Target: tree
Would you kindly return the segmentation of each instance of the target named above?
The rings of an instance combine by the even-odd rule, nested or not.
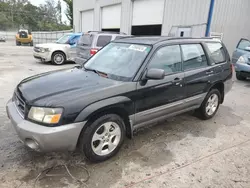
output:
[[[31,4],[29,0],[0,0],[0,30],[10,30],[14,29],[16,30],[20,28],[29,29],[33,31],[44,31],[67,30],[72,28],[64,23],[62,23],[61,15],[62,13],[60,0],[45,0],[45,3],[38,7]],[[57,1],[57,3],[54,2]]]
[[[66,16],[68,19],[70,23],[70,25],[73,29],[73,0],[62,0],[66,3],[67,7],[66,12],[65,11]]]

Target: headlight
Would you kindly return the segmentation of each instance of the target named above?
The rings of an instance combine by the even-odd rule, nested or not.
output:
[[[29,110],[28,118],[35,121],[50,124],[57,124],[60,120],[62,113],[62,108],[49,108],[35,107],[31,107],[30,112]]]
[[[49,52],[51,50],[48,48],[40,48],[40,52],[44,53],[45,52]]]
[[[237,63],[244,64],[246,63],[246,61],[244,57],[242,56],[238,59]]]

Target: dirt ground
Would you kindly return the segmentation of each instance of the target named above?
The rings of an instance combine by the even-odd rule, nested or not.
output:
[[[199,120],[190,113],[171,118],[164,122],[137,131],[133,140],[127,139],[120,152],[113,158],[105,162],[96,164],[89,163],[78,153],[37,153],[25,147],[19,140],[6,114],[5,105],[12,95],[15,87],[23,78],[46,71],[76,66],[71,63],[61,66],[56,66],[46,63],[41,63],[35,60],[32,55],[32,48],[28,46],[15,47],[14,42],[0,43],[0,188],[27,188],[38,187],[43,188],[56,187],[74,188],[78,187],[101,188],[146,188],[199,187],[206,188],[223,187],[250,188],[250,81],[235,81],[233,88],[226,97],[217,114],[213,119],[206,121]],[[87,175],[86,171],[80,167],[84,165],[90,173],[90,178],[84,185],[74,181],[66,175],[66,171],[63,167],[59,167],[52,173],[65,173],[64,177],[45,177],[35,181],[40,172],[47,168],[60,164],[67,164],[70,171],[76,178],[85,179]]]

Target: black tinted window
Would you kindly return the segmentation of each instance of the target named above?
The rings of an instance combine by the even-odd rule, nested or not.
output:
[[[204,67],[208,65],[206,57],[202,47],[200,44],[188,44],[186,45],[181,45],[183,53],[183,66],[184,70],[189,70]]]
[[[120,39],[126,37],[124,36],[116,36],[115,40]]]
[[[102,47],[109,43],[111,40],[112,36],[104,35],[100,35],[98,38],[97,42],[97,46],[100,47]]]
[[[181,54],[180,48],[179,45],[174,45],[172,46],[168,46],[160,48],[155,54],[149,65],[149,68],[154,68],[166,70],[165,71],[166,74],[171,74],[173,73],[182,71]]]
[[[92,35],[91,35],[86,34],[82,35],[80,39],[78,44],[81,45],[91,46],[93,38]]]
[[[225,52],[222,45],[219,43],[207,43],[207,46],[209,50],[211,53],[211,57],[215,64],[221,63],[226,61]]]
[[[243,39],[242,39],[238,45],[238,48],[244,50],[247,48],[245,47],[250,47],[250,41]]]

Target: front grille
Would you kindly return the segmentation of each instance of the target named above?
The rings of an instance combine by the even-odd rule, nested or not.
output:
[[[36,52],[40,52],[42,50],[38,47],[34,47],[34,51]]]
[[[24,117],[26,105],[24,100],[16,93],[14,95],[14,101],[18,111],[20,112],[20,116],[21,115]]]

